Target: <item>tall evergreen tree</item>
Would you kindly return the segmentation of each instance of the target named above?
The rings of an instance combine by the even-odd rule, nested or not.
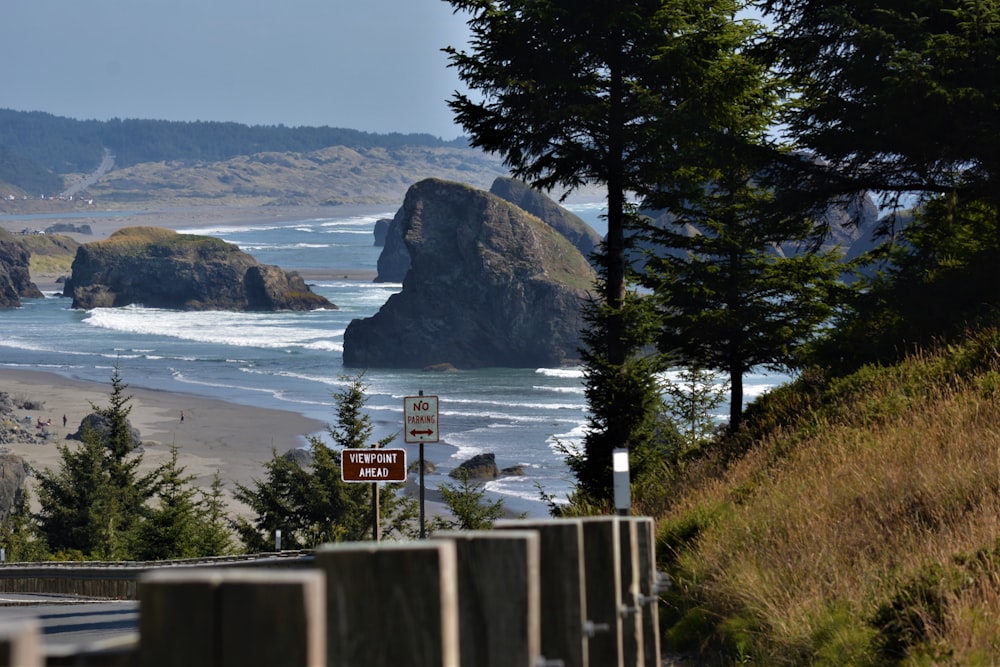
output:
[[[768,51],[790,82],[793,103],[783,121],[795,146],[822,159],[813,163],[824,198],[831,190],[848,193],[866,190],[891,194],[920,193],[957,193],[964,202],[987,202],[997,213],[993,232],[995,249],[1000,249],[1000,69],[1000,2],[993,0],[863,0],[846,3],[829,0],[765,0],[759,4],[778,29],[767,42]]]
[[[129,558],[135,530],[147,513],[146,503],[157,491],[159,469],[142,474],[137,471],[142,462],[142,453],[135,451],[138,444],[133,438],[128,418],[131,396],[124,394],[127,387],[116,364],[112,376],[112,389],[107,407],[92,406],[104,427],[100,430],[87,426],[83,428],[82,444],[74,450],[65,445],[59,445],[60,463],[56,471],[47,470],[39,472],[39,499],[41,507],[38,517],[40,532],[53,552],[77,552],[83,556],[115,560]]]
[[[729,0],[694,2],[675,0],[503,0],[448,0],[457,11],[467,12],[472,35],[470,50],[445,49],[461,79],[482,98],[457,93],[449,103],[474,145],[503,156],[513,175],[545,191],[558,186],[569,190],[591,182],[606,186],[608,233],[602,258],[600,342],[592,338],[587,347],[600,367],[588,369],[594,387],[589,397],[609,404],[590,408],[604,413],[598,423],[605,433],[588,441],[584,456],[595,460],[579,471],[587,476],[609,472],[612,447],[632,447],[651,418],[615,402],[618,389],[627,385],[631,396],[650,380],[637,377],[636,350],[629,345],[628,264],[625,257],[630,193],[644,195],[656,187],[650,175],[675,158],[677,145],[683,141],[688,129],[672,120],[673,113],[706,83],[697,71],[707,64],[694,52],[679,71],[659,63],[689,52],[704,37],[691,30],[691,15],[731,16],[736,6]],[[581,483],[607,500],[611,480],[578,479]]]
[[[650,207],[667,211],[657,224],[647,225],[645,235],[655,247],[645,266],[644,284],[653,290],[663,319],[658,346],[683,366],[713,370],[727,374],[730,390],[730,430],[739,428],[742,412],[744,375],[756,365],[779,371],[794,365],[796,350],[809,341],[816,327],[831,316],[839,265],[836,256],[811,249],[821,230],[810,216],[782,207],[787,185],[786,157],[768,136],[776,119],[780,86],[762,63],[749,56],[748,49],[761,31],[756,23],[702,12],[691,17],[692,53],[665,56],[658,65],[686,72],[693,57],[709,64],[694,69],[702,81],[703,91],[691,95],[677,117],[688,129],[688,137],[677,146],[679,159],[656,170],[657,189],[646,198]]]

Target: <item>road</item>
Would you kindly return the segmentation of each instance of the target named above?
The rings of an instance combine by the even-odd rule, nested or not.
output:
[[[102,160],[98,168],[70,187],[58,195],[61,197],[67,197],[74,196],[83,190],[98,182],[102,176],[108,172],[113,168],[115,160],[115,154],[110,150],[105,148]]]
[[[137,641],[139,614],[138,601],[109,601],[105,600],[83,601],[75,597],[41,594],[22,594],[0,593],[0,624],[36,618],[41,628],[43,648],[46,655],[68,655],[87,649],[118,644],[122,642]]]

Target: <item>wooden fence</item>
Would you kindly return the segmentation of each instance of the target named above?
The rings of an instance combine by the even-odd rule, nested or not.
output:
[[[658,579],[655,566],[653,521],[647,517],[611,517],[573,519],[502,521],[493,530],[437,534],[429,541],[332,544],[315,551],[311,561],[279,570],[228,566],[164,567],[138,575],[140,613],[138,645],[116,655],[114,665],[153,667],[248,667],[253,665],[375,667],[651,667],[659,665]],[[0,666],[45,664],[37,627],[29,623],[0,630]],[[96,654],[90,659],[82,656],[73,664],[85,667],[109,663]]]

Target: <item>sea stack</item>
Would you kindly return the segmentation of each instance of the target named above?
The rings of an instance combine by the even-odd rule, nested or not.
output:
[[[150,307],[183,310],[272,311],[279,310],[310,310],[336,307],[325,298],[312,292],[298,273],[285,271],[275,266],[262,264],[236,246],[216,238],[178,233],[172,230],[153,227],[129,227],[117,231],[105,240],[79,246],[72,267],[72,274],[64,287],[64,295],[73,298],[72,308],[84,309],[141,304]]]
[[[462,184],[430,178],[411,186],[394,220],[412,262],[400,293],[393,295],[373,317],[352,321],[344,334],[344,366],[367,368],[424,368],[447,363],[459,369],[486,367],[551,367],[575,361],[581,344],[580,333],[584,325],[581,310],[595,277],[592,267],[573,244],[549,225],[500,197]]]

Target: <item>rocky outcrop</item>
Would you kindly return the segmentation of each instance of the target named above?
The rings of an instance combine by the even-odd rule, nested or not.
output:
[[[57,223],[45,228],[45,234],[62,234],[73,233],[85,235],[92,235],[93,233],[92,229],[89,224],[76,225],[71,223]]]
[[[89,414],[82,419],[76,432],[67,436],[68,439],[83,440],[87,433],[91,432],[99,438],[103,440],[109,436],[111,428],[108,419],[99,413],[95,412]],[[129,431],[130,443],[132,449],[142,447],[141,432],[126,419],[126,425]]]
[[[30,278],[30,253],[26,246],[17,240],[8,232],[0,229],[0,308],[20,307],[22,298],[41,298],[44,296]]]
[[[419,368],[448,363],[457,368],[494,367],[552,367],[577,358],[583,321],[580,310],[594,279],[594,272],[583,256],[565,237],[523,210],[491,194],[455,183],[431,179],[412,185],[394,220],[412,260],[401,291],[391,297],[373,317],[351,322],[344,335],[344,365],[350,367]]]
[[[602,241],[601,236],[581,218],[561,206],[544,194],[532,188],[525,183],[508,177],[499,177],[493,182],[490,192],[540,219],[565,237],[589,260]],[[402,282],[410,266],[410,257],[400,227],[396,225],[380,226],[383,221],[376,222],[375,232],[376,240],[375,245],[384,247],[377,261],[377,276],[374,282]]]
[[[831,204],[817,221],[817,225],[825,230],[826,234],[818,250],[840,253],[847,260],[851,260],[872,249],[876,245],[875,232],[879,225],[877,206],[869,194],[863,193],[847,201]],[[654,245],[643,239],[633,239],[632,248],[629,252],[629,262],[639,270],[644,266],[646,254],[677,254],[683,252],[676,249],[667,249]],[[663,210],[644,209],[640,212],[649,219],[652,226],[662,228],[672,227],[685,236],[693,237],[701,233],[694,225],[686,224],[677,230],[674,216]],[[792,257],[806,251],[810,244],[798,242],[787,242],[773,248],[775,254],[782,257]]]
[[[411,265],[411,258],[405,242],[401,224],[393,220],[385,231],[382,245],[383,249],[377,260],[377,275],[374,282],[383,283],[389,282],[398,283],[403,281]]]
[[[379,247],[384,247],[389,228],[392,221],[390,218],[381,218],[375,222],[373,233],[374,235],[374,246]]]
[[[25,482],[30,472],[30,467],[24,458],[8,451],[0,451],[0,523],[5,522],[9,519],[13,511],[21,504],[24,491]]]
[[[298,274],[260,263],[234,245],[215,238],[177,233],[171,230],[151,227],[133,227],[120,230],[105,240],[80,246],[72,265],[72,274],[64,287],[64,295],[73,297],[73,308],[85,309],[140,304],[150,307],[187,310],[225,310],[246,311],[307,310],[336,307],[325,298],[313,293]]]
[[[457,468],[449,472],[449,476],[456,479],[461,479],[466,478],[471,481],[489,481],[500,477],[500,471],[496,463],[494,453],[486,453],[477,455],[459,465]]]
[[[559,205],[550,198],[522,181],[507,177],[499,177],[493,182],[490,192],[510,202],[544,221],[564,236],[588,259],[601,243],[601,236],[581,218]]]

